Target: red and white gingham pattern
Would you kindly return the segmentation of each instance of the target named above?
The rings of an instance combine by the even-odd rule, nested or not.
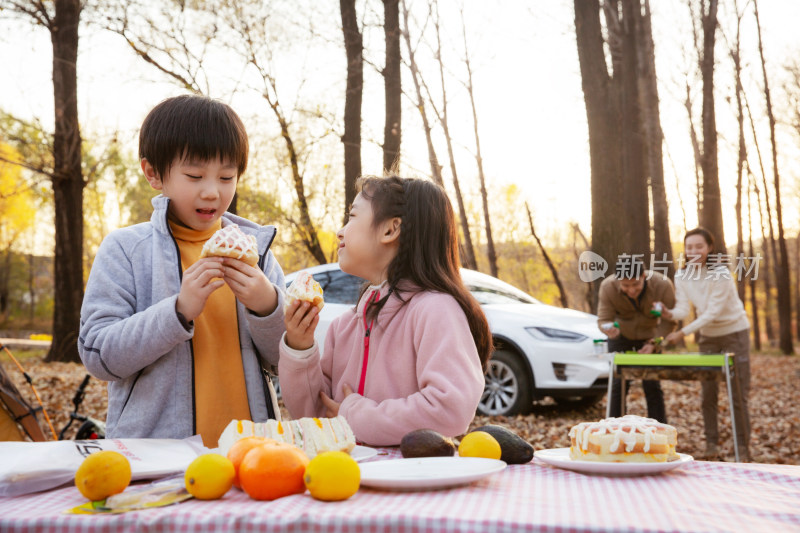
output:
[[[386,492],[363,488],[348,501],[331,503],[315,501],[306,493],[269,502],[257,502],[235,489],[216,502],[192,500],[173,506],[114,515],[77,516],[61,513],[85,501],[74,487],[14,498],[0,499],[0,532],[32,531],[98,533],[127,531],[170,532],[198,532],[226,530],[270,532],[343,532],[366,533],[389,532],[433,533],[446,532],[556,531],[561,532],[610,531],[800,531],[800,466],[692,462],[680,469],[653,476],[635,477],[613,477],[580,474],[535,462],[512,466],[479,482],[459,488],[425,492]],[[398,457],[398,450],[388,450],[375,460]]]

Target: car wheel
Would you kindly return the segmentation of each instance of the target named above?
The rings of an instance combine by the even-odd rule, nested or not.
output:
[[[591,395],[587,396],[556,397],[554,400],[558,406],[568,409],[581,409],[590,407],[598,403],[604,396],[602,395]]]
[[[484,415],[507,415],[528,414],[532,408],[532,377],[517,353],[505,350],[498,350],[491,356],[485,376],[485,388],[478,407],[478,413]]]

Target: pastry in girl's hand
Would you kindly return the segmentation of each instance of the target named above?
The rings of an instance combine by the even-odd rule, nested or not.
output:
[[[214,233],[204,245],[201,252],[201,258],[208,257],[227,257],[240,260],[251,266],[255,266],[258,262],[259,258],[256,238],[241,231],[237,224],[229,224]]]
[[[323,291],[319,283],[306,271],[300,271],[297,275],[286,291],[284,308],[286,309],[297,299],[310,302],[312,305],[317,307],[321,310],[324,306]]]

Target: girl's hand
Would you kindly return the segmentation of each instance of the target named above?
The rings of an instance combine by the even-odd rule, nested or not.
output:
[[[319,309],[306,301],[296,300],[287,308],[284,319],[286,330],[285,340],[287,345],[291,348],[297,350],[305,350],[312,347],[314,343],[314,332],[319,321]]]
[[[248,309],[259,316],[266,316],[275,310],[278,300],[277,291],[262,271],[239,260],[230,258],[223,258],[224,272],[223,278],[238,300]]]
[[[671,320],[672,318],[672,314],[670,310],[661,302],[654,302],[654,308],[657,304],[661,304],[662,307],[661,312],[661,316],[666,319]]]
[[[201,259],[184,271],[182,278],[180,291],[176,303],[176,311],[180,312],[190,323],[201,313],[210,294],[223,285],[223,281],[224,271],[221,258],[210,257]]]
[[[666,336],[662,344],[669,344],[673,345],[677,344],[683,340],[685,336],[681,330],[673,332]]]
[[[326,416],[330,418],[338,416],[339,408],[341,404],[336,402],[321,390],[319,394],[321,400],[326,408]],[[353,394],[353,390],[349,385],[345,383],[342,388],[344,394],[344,398],[348,397],[351,394]]]

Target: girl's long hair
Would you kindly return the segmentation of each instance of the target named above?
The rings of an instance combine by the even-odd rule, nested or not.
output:
[[[492,336],[485,316],[479,304],[463,283],[459,269],[458,240],[454,213],[451,204],[443,188],[428,180],[398,177],[394,174],[384,177],[366,176],[359,179],[357,185],[362,197],[369,201],[373,211],[373,225],[377,225],[386,220],[393,218],[401,218],[398,253],[389,265],[387,281],[389,285],[389,291],[386,296],[368,308],[369,316],[376,316],[393,292],[402,300],[401,291],[397,286],[401,281],[408,280],[424,291],[434,291],[448,294],[454,297],[465,313],[484,371],[493,350]],[[361,296],[366,290],[366,285],[361,291]]]

